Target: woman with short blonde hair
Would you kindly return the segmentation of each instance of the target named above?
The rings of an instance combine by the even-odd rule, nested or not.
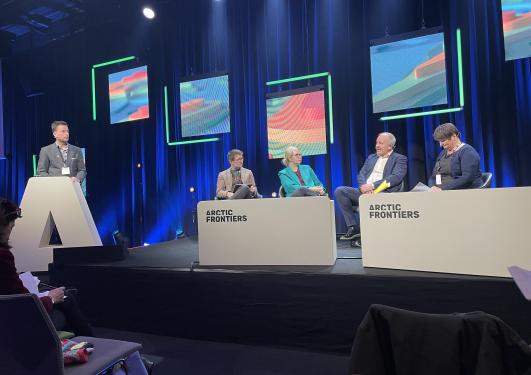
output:
[[[322,184],[310,166],[301,164],[302,160],[302,155],[299,149],[294,146],[289,146],[286,150],[282,163],[286,168],[278,172],[281,183],[287,197],[296,197],[313,196],[326,195],[325,190]]]

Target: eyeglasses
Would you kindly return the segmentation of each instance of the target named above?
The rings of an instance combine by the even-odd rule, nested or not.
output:
[[[301,156],[303,155],[299,153],[295,153],[297,154],[294,154],[294,156]]]

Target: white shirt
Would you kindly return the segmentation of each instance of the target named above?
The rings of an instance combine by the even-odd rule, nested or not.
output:
[[[390,155],[391,155],[392,151],[390,153],[382,157],[379,157],[374,167],[372,172],[368,178],[367,180],[367,184],[372,184],[376,181],[378,181],[382,179],[384,170],[385,167]]]

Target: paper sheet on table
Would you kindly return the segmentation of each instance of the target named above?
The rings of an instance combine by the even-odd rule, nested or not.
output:
[[[422,192],[431,191],[431,188],[428,186],[420,182],[418,182],[416,186],[412,189],[409,191],[414,192]]]

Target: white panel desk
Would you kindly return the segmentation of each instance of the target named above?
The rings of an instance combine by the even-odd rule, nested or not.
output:
[[[303,198],[229,200],[202,201],[198,205],[199,259],[201,265],[333,265],[337,257],[334,208],[334,203],[328,197],[305,197]]]
[[[531,208],[531,187],[516,188],[482,189],[447,191],[438,193],[426,192],[388,193],[362,196],[360,200],[360,213],[362,233],[362,244],[363,266],[371,267],[478,275],[510,277],[507,267],[514,265],[531,268],[531,245],[529,239]]]

